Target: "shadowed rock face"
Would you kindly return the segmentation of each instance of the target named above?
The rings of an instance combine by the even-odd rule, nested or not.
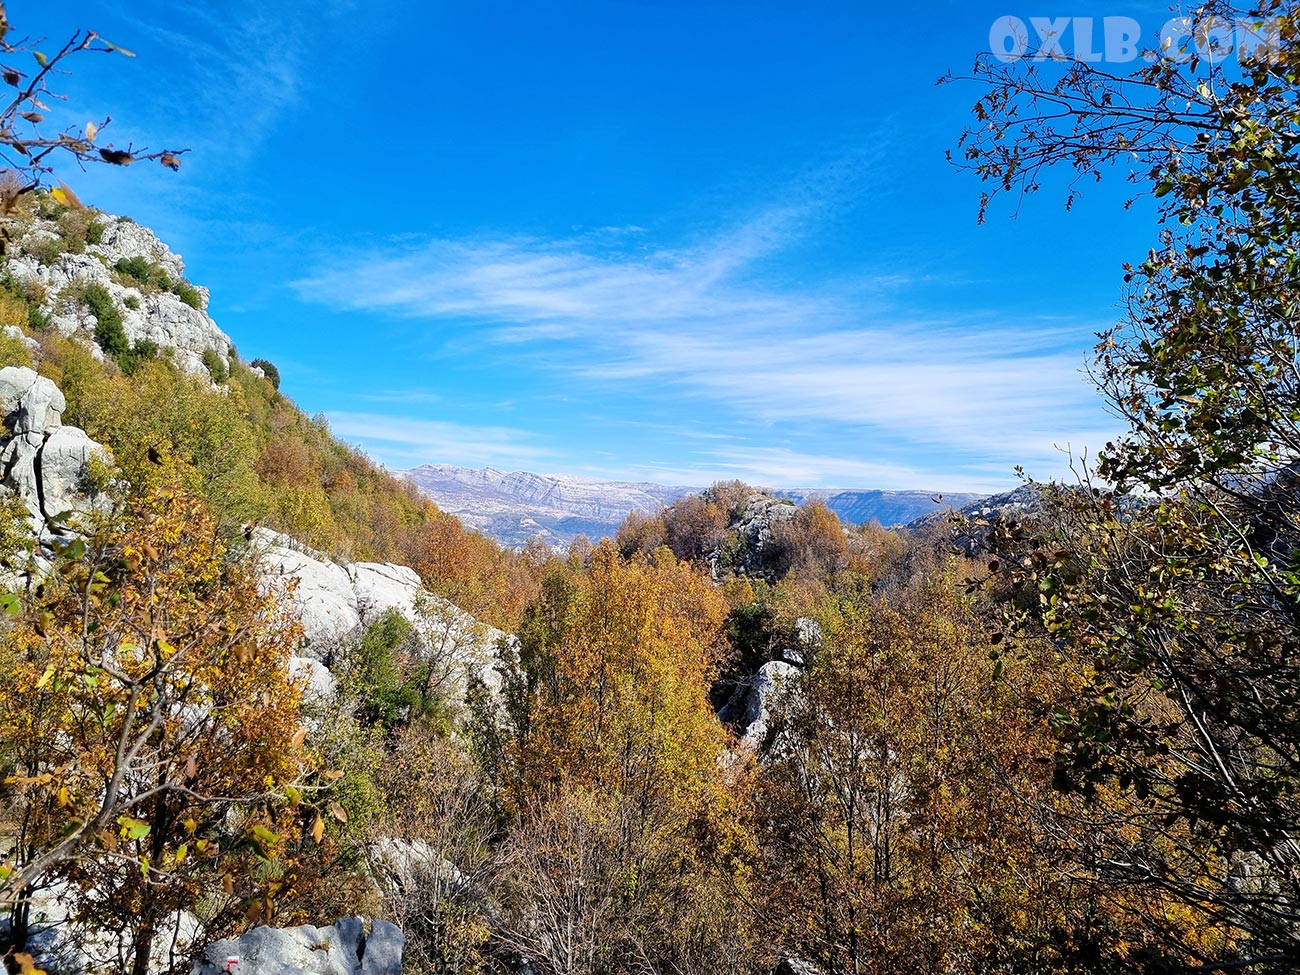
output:
[[[61,420],[66,403],[63,395],[53,382],[29,368],[8,366],[0,370],[0,415],[5,429],[0,434],[0,486],[18,495],[27,505],[34,532],[39,538],[47,534],[53,520],[68,513],[88,510],[93,504],[93,497],[86,487],[88,465],[95,456],[108,461],[108,451],[76,427],[63,426]]]

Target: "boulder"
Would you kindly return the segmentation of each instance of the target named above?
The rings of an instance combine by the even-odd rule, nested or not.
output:
[[[66,410],[66,401],[62,393],[52,381],[38,375],[32,368],[10,366],[0,369],[0,415],[11,434],[42,433],[60,426],[62,413]]]
[[[406,936],[395,924],[381,920],[374,920],[372,924],[370,933],[365,939],[361,971],[363,975],[401,975]]]
[[[364,921],[360,918],[346,918],[326,927],[307,925],[291,928],[257,927],[236,938],[214,942],[193,965],[190,975],[217,975],[228,971],[238,975],[401,975],[406,936],[394,925],[382,920]]]
[[[38,459],[44,504],[47,515],[78,508],[85,495],[85,479],[90,461],[97,456],[106,460],[108,456],[106,449],[77,427],[61,426],[46,435]]]
[[[110,459],[107,450],[76,427],[62,426],[61,417],[66,407],[64,396],[54,383],[27,368],[7,367],[0,370],[0,405],[7,434],[0,434],[0,486],[17,494],[26,504],[37,537],[47,535],[52,520],[67,513],[90,510],[96,501],[87,486],[88,467],[93,458]]]
[[[412,890],[433,885],[446,896],[461,896],[473,891],[472,881],[453,863],[443,856],[429,842],[384,836],[368,846],[371,869],[398,890]]]

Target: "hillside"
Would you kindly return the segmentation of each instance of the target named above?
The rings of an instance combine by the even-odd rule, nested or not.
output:
[[[112,460],[97,471],[103,488],[146,490],[160,483],[178,482],[203,495],[224,535],[236,539],[246,523],[261,525],[344,561],[399,562],[412,567],[430,588],[496,625],[513,626],[536,585],[531,568],[487,538],[471,530],[333,435],[323,422],[307,417],[280,388],[279,369],[263,359],[245,360],[207,311],[208,291],[186,280],[183,260],[148,230],[128,218],[61,203],[44,193],[24,197],[9,222],[10,243],[0,268],[0,366],[32,367],[67,397],[61,422],[107,448]]]
[[[580,533],[594,540],[614,536],[623,520],[634,511],[651,514],[702,488],[639,482],[608,481],[563,475],[500,471],[492,468],[471,469],[439,464],[431,464],[396,473],[410,479],[442,509],[509,547],[518,548],[537,535],[551,546],[565,547]],[[937,495],[928,491],[789,489],[774,492],[801,505],[820,500],[844,522],[857,525],[878,521],[883,526],[903,525],[936,510],[959,507],[978,499],[978,495],[963,493]]]

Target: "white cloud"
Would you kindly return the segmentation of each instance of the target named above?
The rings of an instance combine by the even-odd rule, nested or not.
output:
[[[898,288],[898,277],[820,285],[792,284],[770,269],[771,259],[803,232],[806,208],[779,208],[695,246],[653,251],[603,251],[587,242],[527,239],[433,240],[420,246],[352,255],[295,284],[302,297],[341,308],[437,321],[472,334],[476,343],[495,342],[535,356],[548,368],[613,387],[712,403],[753,421],[837,426],[847,440],[885,437],[921,453],[967,467],[987,463],[1006,473],[1017,463],[1056,474],[1065,468],[1057,445],[1100,443],[1104,424],[1096,394],[1081,374],[1090,326],[1057,322],[1006,323],[992,314],[923,315],[864,296]],[[773,481],[789,484],[793,475],[842,470],[844,480],[916,484],[917,470],[908,465],[837,462],[819,454],[779,458],[774,454],[719,458],[722,463],[762,475],[769,463]]]
[[[150,36],[184,59],[165,79],[155,79],[152,89],[158,131],[166,132],[168,140],[196,149],[196,156],[207,156],[227,166],[233,158],[246,159],[256,150],[258,142],[299,99],[302,87],[303,53],[309,26],[322,31],[330,14],[318,4],[287,2],[274,4],[237,0],[217,6],[183,0],[136,4],[119,12],[137,35]]]
[[[326,415],[332,432],[343,439],[360,443],[375,457],[390,467],[404,469],[445,458],[455,458],[457,463],[468,466],[535,466],[555,456],[550,449],[531,442],[531,434],[521,430],[495,426],[479,426],[362,412],[331,412]]]

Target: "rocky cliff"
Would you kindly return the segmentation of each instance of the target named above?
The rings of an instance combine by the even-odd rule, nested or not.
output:
[[[18,238],[13,253],[0,268],[16,285],[39,300],[39,313],[46,324],[66,335],[81,332],[93,336],[100,321],[85,299],[87,286],[103,287],[120,319],[128,343],[151,342],[170,353],[176,364],[189,373],[202,375],[209,371],[203,360],[206,352],[226,362],[233,344],[207,313],[208,291],[185,281],[183,260],[147,229],[126,218],[96,213],[90,224],[96,228],[88,241],[77,239],[75,246],[80,252],[59,252],[60,247],[68,246],[68,231],[57,220],[37,214]],[[0,327],[28,324],[0,321]],[[92,342],[92,348],[102,356],[99,346]]]

